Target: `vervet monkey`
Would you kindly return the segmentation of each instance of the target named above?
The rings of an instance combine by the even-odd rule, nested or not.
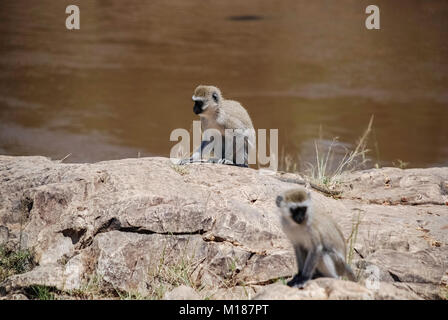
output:
[[[179,164],[184,164],[194,162],[202,162],[202,154],[209,154],[212,149],[215,157],[206,161],[209,162],[231,164],[247,167],[248,163],[249,153],[255,143],[255,133],[251,119],[245,108],[238,101],[227,100],[223,97],[219,88],[212,86],[199,85],[195,90],[192,98],[194,102],[193,110],[195,114],[199,115],[201,120],[201,129],[204,135],[203,139],[200,146],[194,153],[191,158],[181,160]]]
[[[314,207],[310,192],[303,188],[296,188],[287,191],[281,195],[277,196],[276,203],[281,212],[281,218],[283,230],[292,243],[295,251],[298,269],[298,273],[287,284],[292,287],[303,288],[306,282],[312,278],[323,277],[339,278],[345,276],[352,281],[356,281],[356,277],[350,267],[345,261],[346,253],[346,246],[343,234],[333,219],[322,211]]]

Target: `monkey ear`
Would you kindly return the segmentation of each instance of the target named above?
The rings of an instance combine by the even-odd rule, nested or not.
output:
[[[219,99],[218,95],[216,92],[212,94],[212,96],[213,100],[217,103]]]
[[[276,199],[276,203],[277,207],[280,207],[281,205],[281,203],[283,200],[282,196],[277,196]]]

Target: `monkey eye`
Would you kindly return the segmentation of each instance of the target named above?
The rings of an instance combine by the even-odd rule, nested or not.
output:
[[[216,102],[218,102],[218,94],[217,93],[213,93],[212,96],[213,100]]]

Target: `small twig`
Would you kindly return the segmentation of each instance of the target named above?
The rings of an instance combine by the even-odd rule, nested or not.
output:
[[[59,163],[61,163],[73,154],[71,153],[68,154],[63,158],[60,160],[59,159]]]

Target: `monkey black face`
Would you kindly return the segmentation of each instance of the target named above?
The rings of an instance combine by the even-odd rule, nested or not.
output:
[[[302,224],[306,217],[307,207],[308,206],[296,206],[290,208],[291,217],[296,223],[301,224]]]
[[[203,112],[203,108],[202,110],[203,104],[204,104],[202,100],[196,100],[193,102],[195,102],[193,110],[195,114],[199,114]]]

